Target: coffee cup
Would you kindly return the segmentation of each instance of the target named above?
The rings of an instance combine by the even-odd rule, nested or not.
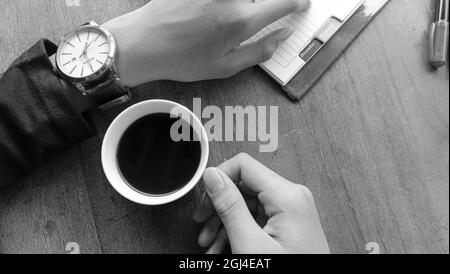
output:
[[[207,166],[209,155],[209,146],[207,134],[201,122],[192,111],[177,103],[164,100],[149,100],[137,104],[125,110],[112,122],[105,135],[102,147],[101,155],[104,172],[110,184],[120,195],[133,202],[144,205],[160,205],[173,202],[183,197],[193,189],[199,182]]]

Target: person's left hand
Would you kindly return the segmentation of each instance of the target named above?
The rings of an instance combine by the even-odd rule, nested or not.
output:
[[[268,254],[291,253],[301,254],[322,253],[329,254],[330,250],[320,220],[319,215],[312,192],[304,186],[293,183],[275,173],[247,154],[240,154],[216,168],[210,168],[205,171],[203,178],[205,188],[207,193],[199,204],[193,216],[195,221],[204,224],[198,239],[199,246],[208,247],[208,254],[221,253],[228,241],[234,254]],[[259,225],[255,220],[258,216],[263,217]]]

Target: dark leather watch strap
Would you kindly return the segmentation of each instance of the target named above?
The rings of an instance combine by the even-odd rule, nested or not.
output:
[[[116,80],[117,78],[113,73],[109,73],[109,74],[105,76],[93,83],[86,87],[87,93],[92,99],[96,103],[100,110],[106,110],[127,102],[131,100],[131,96],[130,89],[122,85]]]

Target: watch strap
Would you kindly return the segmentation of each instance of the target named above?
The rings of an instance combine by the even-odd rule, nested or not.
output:
[[[106,74],[92,82],[86,83],[82,87],[85,91],[85,95],[90,97],[93,100],[100,110],[106,110],[128,102],[131,100],[131,93],[129,88],[121,84],[118,76],[116,72],[115,66],[113,66]]]
[[[130,89],[120,84],[120,83],[116,77],[111,76],[103,78],[106,79],[100,83],[96,86],[91,88],[87,87],[87,93],[97,105],[100,110],[106,110],[128,102],[131,100],[131,96]]]

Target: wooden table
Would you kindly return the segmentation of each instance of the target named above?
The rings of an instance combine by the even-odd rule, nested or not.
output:
[[[137,90],[134,102],[152,98],[170,99],[191,107],[193,97],[202,98],[204,105],[255,105],[280,107],[280,147],[275,154],[260,154],[258,143],[212,143],[210,165],[214,166],[240,152],[247,152],[290,180],[306,185],[313,191],[332,251],[338,253],[366,253],[366,243],[378,242],[382,253],[449,253],[449,67],[433,72],[427,65],[427,31],[433,10],[429,0],[394,0],[342,57],[303,101],[294,104],[279,93],[279,89],[258,69],[250,69],[228,80],[187,84],[159,82],[149,84]],[[47,155],[44,164],[24,183],[0,194],[0,253],[67,253],[66,246],[69,242],[79,243],[81,253],[187,253],[202,251],[195,242],[200,228],[190,217],[200,190],[196,190],[184,199],[174,204],[155,208],[139,206],[123,199],[109,186],[101,168],[100,149],[103,135],[111,121],[121,110],[93,117],[100,135],[75,147]],[[15,58],[42,36],[56,41],[63,34],[90,19],[102,22],[143,5],[145,0],[81,1],[81,7],[67,7],[65,0],[1,0],[0,8],[0,71],[4,71]]]

